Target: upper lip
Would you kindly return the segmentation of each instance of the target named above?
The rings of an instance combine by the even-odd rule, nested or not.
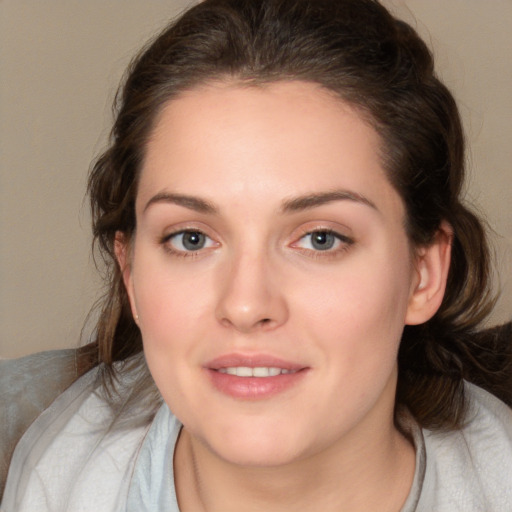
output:
[[[307,367],[304,365],[288,361],[274,356],[263,354],[255,354],[247,355],[234,353],[232,354],[226,354],[215,358],[207,362],[204,367],[209,369],[218,370],[222,368],[237,367],[246,367],[253,368],[260,367],[277,368],[294,371],[300,370]]]

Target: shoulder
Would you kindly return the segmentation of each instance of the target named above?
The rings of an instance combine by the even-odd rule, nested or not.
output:
[[[77,376],[75,360],[76,349],[64,349],[38,353],[15,359],[0,359],[0,384],[2,392],[0,397],[2,408],[12,404],[12,398],[21,398],[25,401],[31,400],[36,408],[47,405],[48,400],[52,401],[58,393],[70,385]]]
[[[426,458],[426,469],[422,494],[425,504],[420,510],[434,509],[441,511],[484,511],[488,512],[508,510],[512,507],[512,411],[506,404],[482,389],[470,384],[465,384],[469,403],[467,421],[462,429],[450,432],[442,432],[424,431]],[[427,507],[425,497],[429,497],[430,501]]]
[[[123,371],[120,375],[119,390],[122,394],[114,401],[108,399],[101,376],[101,367],[96,367],[76,380],[47,407],[28,428],[18,443],[13,454],[2,504],[6,510],[30,511],[35,510],[60,510],[58,503],[67,503],[69,509],[106,510],[117,510],[118,501],[125,499],[140,446],[150,425],[146,421],[124,421],[133,418],[133,409],[127,405],[130,385],[137,381],[132,372]],[[84,509],[82,503],[88,504]]]
[[[76,364],[76,349],[43,352],[16,359],[10,359],[0,360],[0,415],[3,419],[0,423],[0,498],[10,459],[15,446],[25,431],[41,412],[49,406],[59,394],[69,387],[78,376],[78,372]]]

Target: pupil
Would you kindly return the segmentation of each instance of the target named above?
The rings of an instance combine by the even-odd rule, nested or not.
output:
[[[322,250],[326,250],[330,249],[334,246],[335,238],[332,233],[324,232],[315,232],[312,237],[312,244],[315,249]]]
[[[183,234],[183,245],[186,249],[191,250],[196,250],[200,248],[204,245],[205,237],[202,233],[196,232],[188,232]]]

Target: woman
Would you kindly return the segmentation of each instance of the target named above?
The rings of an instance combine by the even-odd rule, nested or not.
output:
[[[480,220],[462,203],[464,151],[461,124],[453,98],[435,76],[430,52],[412,29],[372,0],[205,0],[178,19],[133,62],[120,95],[110,148],[96,161],[89,182],[95,236],[110,270],[109,291],[99,318],[92,369],[68,389],[36,421],[18,444],[11,466],[2,510],[261,510],[502,511],[512,507],[512,412],[503,402],[464,380],[478,381],[508,400],[509,353],[490,353],[473,333],[491,309],[487,244]]]

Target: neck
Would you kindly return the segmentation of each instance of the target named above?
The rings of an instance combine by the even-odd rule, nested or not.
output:
[[[184,512],[196,512],[202,510],[208,512],[240,512],[290,510],[305,512],[323,510],[343,510],[347,512],[355,512],[371,510],[398,512],[407,497],[413,478],[415,463],[414,447],[393,427],[392,417],[388,427],[378,429],[378,435],[364,436],[360,426],[356,432],[349,434],[335,446],[324,451],[279,467],[247,467],[231,464],[210,451],[207,447],[184,430],[179,440],[175,456],[176,487],[180,509]]]

